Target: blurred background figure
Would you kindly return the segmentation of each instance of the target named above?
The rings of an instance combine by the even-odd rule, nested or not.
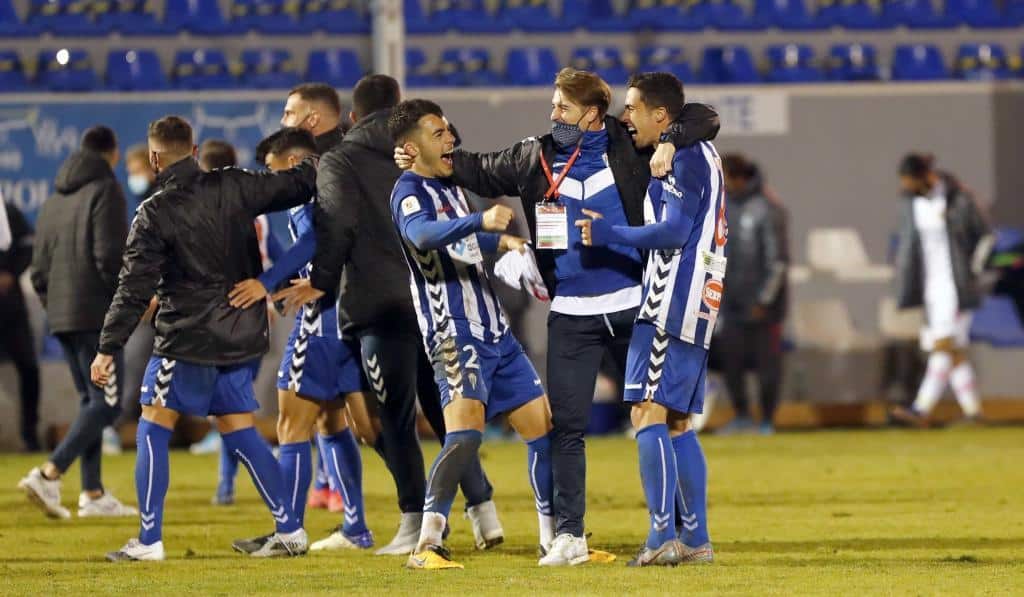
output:
[[[205,141],[200,145],[199,152],[199,158],[200,168],[204,171],[208,172],[212,170],[237,166],[238,164],[237,154],[234,147],[226,141],[218,139],[210,139]]]
[[[921,331],[921,348],[929,354],[925,375],[911,408],[897,407],[891,412],[894,420],[918,427],[928,427],[928,417],[949,383],[968,423],[981,421],[981,406],[973,368],[968,358],[969,332],[972,310],[980,305],[982,297],[977,278],[984,268],[993,244],[989,228],[972,194],[950,174],[935,169],[933,156],[911,152],[903,158],[899,167],[900,185],[903,197],[896,265],[896,296],[899,308],[925,307],[925,325]]]
[[[728,223],[728,263],[724,284],[726,289],[719,314],[715,343],[728,391],[737,417],[722,430],[726,433],[753,430],[754,424],[749,411],[745,372],[752,367],[757,374],[761,412],[760,432],[768,434],[774,432],[773,419],[779,397],[783,363],[781,339],[787,304],[787,279],[789,255],[785,213],[782,207],[766,196],[763,179],[756,165],[740,153],[722,155],[726,192],[726,219]]]

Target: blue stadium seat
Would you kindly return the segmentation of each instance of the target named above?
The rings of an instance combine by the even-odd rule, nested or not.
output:
[[[470,47],[468,48],[448,48],[443,51],[439,72],[441,84],[448,86],[498,86],[501,82],[499,75],[490,69],[490,52],[484,47]]]
[[[301,78],[290,52],[284,49],[276,48],[257,49],[243,50],[241,55],[242,69],[242,82],[245,87],[264,89],[288,89],[300,84]]]
[[[301,21],[302,4],[301,0],[233,0],[228,9],[231,21],[236,27],[244,31],[256,31],[267,34],[300,34],[308,31],[306,24]]]
[[[226,89],[236,87],[236,79],[231,73],[227,60],[222,51],[213,49],[187,49],[176,52],[172,74],[174,86],[179,89],[201,90],[206,89]]]
[[[649,46],[640,49],[639,54],[638,72],[645,72],[662,71],[671,73],[687,84],[696,80],[692,67],[686,59],[681,48],[670,46]]]
[[[703,29],[705,24],[698,16],[691,13],[688,9],[689,3],[683,0],[634,0],[627,16],[634,30],[673,31],[697,31]]]
[[[619,13],[613,0],[590,0],[583,12],[584,19],[582,24],[587,30],[598,32],[626,32],[633,30],[633,24],[626,14]]]
[[[109,52],[107,59],[106,81],[108,89],[119,91],[148,91],[163,90],[168,88],[168,82],[156,52],[152,50],[140,49],[120,49]]]
[[[819,5],[818,20],[831,26],[838,26],[858,30],[877,30],[890,28],[893,26],[882,18],[881,11],[877,10],[872,0],[822,0]]]
[[[899,81],[922,81],[947,79],[949,75],[941,54],[937,47],[931,45],[917,44],[897,46],[894,51],[892,66],[892,79]]]
[[[501,16],[512,28],[526,31],[547,32],[561,32],[571,30],[571,25],[554,12],[552,4],[549,0],[506,0],[501,11]]]
[[[704,0],[691,8],[691,14],[700,22],[720,30],[729,31],[741,31],[762,29],[762,24],[755,19],[750,11],[736,0]]]
[[[463,33],[497,33],[508,32],[511,28],[511,24],[505,20],[501,14],[493,14],[488,11],[483,0],[434,0],[433,10],[430,16],[431,20],[443,24],[444,28]]]
[[[1011,78],[1013,75],[1008,65],[1006,53],[1002,46],[991,44],[964,44],[959,47],[956,62],[956,73],[959,78],[967,80],[999,80]]]
[[[509,49],[506,61],[506,80],[510,85],[525,86],[550,86],[561,66],[552,48],[546,47],[522,47]]]
[[[0,38],[6,38],[38,35],[39,31],[38,27],[23,21],[19,18],[17,13],[11,0],[0,0]]]
[[[769,82],[778,83],[807,83],[820,82],[824,80],[823,74],[813,63],[813,51],[809,45],[787,44],[771,46],[766,49],[766,55],[769,65],[769,69],[765,79]]]
[[[0,93],[5,92],[15,92],[26,91],[32,88],[24,70],[24,66],[17,52],[13,50],[0,50]]]
[[[957,27],[958,19],[945,12],[937,11],[930,0],[884,0],[881,19],[889,26],[904,26],[916,29],[936,29]]]
[[[980,306],[974,313],[971,324],[970,333],[971,339],[986,342],[996,347],[1024,347],[1024,325],[1022,325],[1021,315],[1010,297],[1002,295],[992,295],[985,298]]]
[[[946,12],[970,27],[977,28],[993,28],[1010,27],[1015,25],[1009,16],[1003,14],[995,0],[947,0],[946,7]]]
[[[1005,4],[1006,17],[1009,22],[1014,25],[1020,26],[1024,25],[1024,0],[1008,0]]]
[[[711,84],[735,84],[760,82],[761,78],[757,71],[753,58],[748,48],[736,45],[729,45],[725,46],[712,46],[704,48],[700,74],[699,78],[700,82]]]
[[[93,69],[91,60],[85,50],[79,49],[61,49],[59,50],[43,50],[39,52],[38,57],[39,68],[36,82],[39,87],[51,91],[93,91],[97,86],[97,78]]]
[[[346,34],[362,34],[369,33],[371,29],[371,16],[367,8],[366,3],[355,0],[305,0],[303,7],[301,19],[305,29],[309,31],[318,30],[323,30],[329,33]]]
[[[625,84],[629,76],[629,72],[624,65],[620,49],[615,46],[594,46],[592,47],[579,47],[574,50],[570,62],[574,68],[593,71],[611,85]]]
[[[439,33],[444,32],[446,25],[442,21],[433,19],[431,13],[424,4],[425,0],[404,0],[403,4],[404,10],[404,16],[407,34],[422,34]]]
[[[424,87],[435,86],[440,84],[435,70],[428,65],[425,53],[419,48],[406,48],[406,85],[409,87]]]
[[[363,75],[364,71],[354,50],[348,49],[332,49],[330,50],[314,50],[310,52],[306,76],[306,81],[324,82],[336,87],[349,88],[353,87]]]
[[[185,30],[195,34],[216,36],[221,35],[228,35],[240,33],[244,30],[236,24],[225,20],[218,5],[217,0],[166,0],[165,24],[171,31],[178,31]]]
[[[818,19],[809,10],[805,0],[757,0],[755,4],[755,19],[764,27],[775,27],[785,30],[814,30],[826,28],[826,24]]]
[[[832,46],[830,53],[830,64],[828,74],[829,79],[835,81],[876,81],[880,79],[879,70],[877,64],[877,53],[874,46],[861,44],[841,44]]]
[[[161,3],[157,0],[103,0],[95,5],[104,6],[105,10],[96,14],[97,23],[108,30],[117,31],[123,35],[157,35],[173,33],[160,18],[159,12]]]
[[[58,35],[71,36],[96,36],[109,32],[101,23],[97,23],[93,16],[94,8],[92,0],[31,0],[29,11],[28,22],[42,30]]]

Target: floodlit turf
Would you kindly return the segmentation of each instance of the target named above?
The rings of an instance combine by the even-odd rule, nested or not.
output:
[[[428,572],[403,570],[403,559],[348,552],[321,553],[290,560],[256,561],[231,552],[230,539],[268,532],[271,522],[243,470],[236,507],[221,508],[208,505],[215,484],[216,458],[174,453],[164,537],[168,562],[107,564],[101,557],[136,533],[136,520],[47,520],[14,489],[17,480],[38,458],[7,455],[0,457],[0,594],[187,594],[458,594],[689,594],[693,593],[800,594],[1007,594],[1024,592],[1024,429],[1002,428],[923,432],[829,432],[704,439],[711,475],[710,516],[717,561],[711,566],[631,570],[624,565],[646,533],[646,516],[637,474],[635,443],[622,438],[590,441],[589,525],[592,545],[611,550],[621,558],[614,565],[585,565],[574,569],[541,569],[536,566],[536,519],[527,482],[523,447],[516,443],[494,443],[484,446],[484,463],[493,483],[508,542],[491,553],[473,552],[468,521],[452,520],[451,548],[466,570]],[[392,482],[375,453],[364,450],[369,523],[383,545],[398,522]],[[105,460],[107,487],[117,495],[134,504],[133,453]],[[338,517],[316,510],[306,517],[312,539],[322,538]],[[64,505],[72,506],[77,498],[77,469],[65,481]]]

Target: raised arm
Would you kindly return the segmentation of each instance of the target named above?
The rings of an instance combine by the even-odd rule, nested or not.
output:
[[[270,212],[282,211],[309,201],[316,191],[317,158],[311,155],[293,168],[277,172],[256,172],[239,169],[231,169],[224,172],[237,186],[243,202],[253,217]]]
[[[506,149],[489,153],[475,153],[457,149],[453,155],[454,169],[453,180],[456,184],[484,197],[520,196],[520,185],[527,179],[531,156],[536,153],[539,146],[539,140],[535,138],[527,138]]]

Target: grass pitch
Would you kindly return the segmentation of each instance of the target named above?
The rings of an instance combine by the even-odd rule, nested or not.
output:
[[[243,470],[238,481],[238,505],[222,509],[208,504],[216,479],[217,459],[174,452],[164,531],[168,562],[107,564],[101,557],[137,532],[136,519],[47,521],[14,487],[38,456],[0,456],[0,593],[7,595],[208,594],[538,594],[987,594],[1024,594],[1024,429],[1000,428],[922,432],[827,432],[703,439],[710,470],[710,523],[717,561],[709,566],[631,570],[624,565],[645,536],[647,519],[638,478],[635,443],[622,438],[589,441],[589,527],[592,545],[615,552],[620,561],[609,565],[589,564],[571,569],[541,569],[536,566],[536,518],[527,479],[523,445],[516,443],[484,444],[484,464],[496,488],[496,499],[506,533],[506,544],[488,553],[473,552],[469,523],[456,516],[450,543],[456,560],[466,564],[465,571],[415,572],[402,569],[403,559],[348,552],[319,553],[291,560],[253,561],[230,551],[230,540],[268,532],[272,522]],[[368,519],[380,545],[388,541],[397,521],[393,484],[376,454],[366,449],[364,455]],[[106,487],[116,495],[134,504],[133,453],[104,460]],[[322,538],[339,518],[321,511],[308,512],[306,526],[313,540]],[[73,506],[78,492],[78,469],[71,470],[64,483],[64,505]],[[427,444],[428,465],[437,447]]]

